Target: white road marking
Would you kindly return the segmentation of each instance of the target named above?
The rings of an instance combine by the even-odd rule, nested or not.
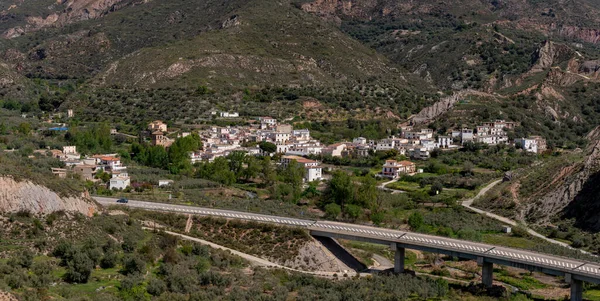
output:
[[[317,222],[270,217],[266,217],[250,214],[222,212],[209,210],[203,210],[190,207],[163,206],[147,202],[131,201],[127,206],[138,208],[146,208],[158,210],[181,212],[206,215],[211,216],[220,216],[243,219],[270,222],[308,227],[316,227],[326,229],[332,229],[338,231],[345,231],[363,234],[363,236],[378,236],[393,239],[391,240],[401,239],[418,242],[424,245],[431,245],[440,246],[477,252],[486,252],[492,255],[518,259],[535,264],[550,265],[559,268],[567,268],[579,272],[595,275],[600,275],[600,266],[585,266],[584,263],[575,263],[554,260],[544,256],[533,256],[522,254],[517,251],[503,251],[495,249],[485,248],[465,243],[456,243],[451,240],[441,239],[436,239],[420,236],[422,234],[409,235],[405,232],[395,231],[382,231],[376,228],[364,228],[349,226],[324,224]],[[113,202],[108,200],[100,199],[99,202],[105,204],[113,204]]]

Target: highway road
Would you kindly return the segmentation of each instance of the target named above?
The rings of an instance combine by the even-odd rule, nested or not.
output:
[[[475,259],[484,258],[489,262],[538,270],[545,273],[560,276],[570,275],[574,279],[600,284],[600,264],[574,259],[511,248],[416,233],[354,224],[325,221],[318,221],[266,215],[245,212],[159,203],[130,200],[127,204],[120,204],[134,208],[217,217],[269,223],[305,228],[318,235],[366,241],[389,245],[396,244],[406,248],[441,253],[469,259]],[[104,206],[111,205],[119,205],[114,198],[94,197],[96,201]]]

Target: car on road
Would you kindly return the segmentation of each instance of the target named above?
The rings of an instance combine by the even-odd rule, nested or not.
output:
[[[124,198],[120,198],[122,199],[119,199],[115,202],[120,203],[128,203],[128,199]]]

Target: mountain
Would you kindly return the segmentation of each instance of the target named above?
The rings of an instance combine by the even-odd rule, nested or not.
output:
[[[336,0],[299,1],[233,0],[222,1],[156,0],[85,0],[77,1],[16,0],[3,2],[0,7],[0,30],[4,37],[0,47],[0,58],[16,80],[5,80],[4,88],[42,82],[42,87],[24,89],[36,92],[25,96],[10,92],[17,97],[35,99],[54,92],[52,87],[68,85],[73,88],[61,89],[61,107],[80,108],[89,119],[99,115],[117,118],[124,112],[142,111],[142,116],[168,115],[177,118],[196,118],[202,112],[222,104],[250,114],[272,110],[283,116],[302,110],[302,101],[321,101],[331,108],[340,108],[353,114],[382,109],[405,120],[422,111],[411,120],[436,123],[441,129],[490,118],[505,118],[521,122],[518,135],[542,134],[548,137],[552,145],[563,147],[583,146],[586,142],[580,137],[600,122],[594,100],[581,89],[596,89],[600,70],[599,19],[600,4],[587,0],[490,0],[397,1],[381,0],[340,1]],[[189,108],[183,109],[176,103],[187,103]],[[209,93],[197,93],[199,86]],[[525,115],[523,108],[536,113]]]
[[[30,77],[51,78],[51,79],[82,78],[86,79],[99,72],[110,63],[141,48],[161,45],[193,37],[199,33],[218,27],[225,18],[229,18],[229,13],[239,5],[236,1],[221,2],[217,1],[134,1],[104,0],[64,1],[45,6],[39,1],[27,1],[12,5],[13,9],[6,9],[2,12],[3,18],[1,30],[5,30],[4,42],[0,44],[0,50],[4,51],[5,60],[22,66],[22,72]],[[55,22],[38,23],[34,20],[52,18]],[[20,35],[6,35],[18,30]]]
[[[502,193],[485,206],[530,223],[552,223],[553,218],[570,219],[580,228],[597,230],[600,223],[590,208],[600,208],[596,200],[598,177],[598,141],[595,129],[600,123],[600,2],[592,0],[275,0],[7,0],[0,2],[0,99],[28,102],[27,110],[62,111],[72,108],[83,121],[109,121],[139,125],[154,118],[192,124],[209,120],[211,110],[234,110],[244,116],[270,115],[280,119],[293,118],[302,121],[359,119],[391,119],[394,123],[427,126],[444,135],[448,130],[496,119],[515,121],[517,125],[510,138],[543,135],[554,150],[567,149],[569,155],[519,174],[514,182],[506,184]],[[534,192],[530,187],[542,187]]]
[[[599,5],[592,1],[582,0],[560,1],[542,1],[500,0],[484,1],[462,0],[430,1],[398,1],[376,0],[352,1],[319,0],[299,4],[302,9],[338,25],[343,31],[371,46],[406,68],[441,87],[457,89],[472,87],[489,91],[499,89],[503,81],[527,71],[534,61],[533,55],[542,41],[549,40],[568,41],[597,57],[600,31]]]
[[[164,84],[173,85],[191,84],[201,82],[207,83],[210,87],[256,85],[260,86],[277,85],[295,85],[306,84],[323,85],[350,80],[365,79],[372,76],[399,78],[402,74],[389,65],[387,59],[347,36],[335,28],[299,10],[284,2],[274,3],[269,1],[253,0],[245,3],[239,8],[232,11],[229,17],[223,21],[219,29],[201,33],[193,38],[158,47],[144,48],[127,55],[111,64],[97,76],[97,81],[100,85],[149,86]]]
[[[96,77],[93,82],[102,85],[120,84],[142,86],[191,82],[197,85],[199,79],[218,84],[228,83],[239,84],[306,84],[364,78],[375,76],[397,77],[401,75],[393,66],[389,66],[387,59],[344,34],[334,27],[293,7],[290,3],[259,0],[247,1],[232,0],[228,1],[159,1],[89,0],[85,1],[65,1],[50,5],[44,10],[32,12],[30,7],[44,6],[42,3],[25,1],[3,7],[3,23],[0,31],[4,30],[4,56],[7,61],[21,66],[22,72],[30,77],[59,79]]]

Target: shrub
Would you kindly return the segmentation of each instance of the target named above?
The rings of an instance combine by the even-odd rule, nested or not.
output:
[[[331,203],[325,206],[325,212],[328,218],[337,218],[341,212],[341,208],[338,204],[332,203]]]
[[[100,264],[101,268],[106,269],[115,267],[117,263],[118,259],[118,258],[117,254],[111,251],[105,253],[100,262]]]
[[[61,265],[66,266],[68,261],[74,252],[75,250],[71,243],[66,241],[61,241],[56,247],[53,251],[52,254],[56,257],[61,258]]]
[[[127,255],[123,260],[123,271],[122,269],[123,274],[127,275],[136,274],[145,274],[146,264],[141,258],[136,255]]]
[[[429,192],[430,195],[437,195],[442,192],[443,188],[443,186],[441,182],[437,181],[432,184],[432,185]]]
[[[516,237],[526,237],[529,235],[526,229],[522,226],[516,226],[512,228],[512,235]]]
[[[356,205],[350,204],[348,205],[346,205],[344,209],[345,214],[352,219],[357,219],[360,215],[362,210],[360,209],[362,208]]]
[[[168,249],[167,249],[163,257],[163,261],[166,263],[176,264],[180,259],[180,257],[178,253],[175,249],[176,248],[170,248]]]
[[[24,268],[30,268],[33,262],[33,256],[32,252],[28,250],[24,250],[24,251],[19,253],[17,257],[17,261],[16,263],[20,266]]]
[[[573,239],[571,246],[575,248],[581,248],[585,245],[584,244],[583,240],[579,238],[574,238],[576,239]]]
[[[69,260],[67,264],[67,271],[65,275],[65,280],[69,282],[80,283],[87,283],[90,275],[93,268],[93,263],[91,259],[86,254],[78,250],[74,252],[72,259]]]
[[[383,212],[376,212],[371,214],[371,221],[376,225],[380,225],[384,220],[385,215],[384,214]]]
[[[473,241],[481,241],[482,238],[481,233],[478,232],[472,229],[462,229],[457,232],[457,235],[460,240],[461,239]]]
[[[167,288],[165,282],[161,280],[156,278],[152,278],[148,283],[147,288],[147,292],[151,295],[155,296],[159,296],[164,292],[165,292]]]
[[[17,289],[21,288],[24,284],[23,276],[22,278],[19,274],[15,273],[15,274],[8,275],[6,278],[6,282],[8,286],[12,289]]]
[[[424,222],[424,219],[421,213],[419,212],[414,212],[409,216],[408,223],[409,225],[412,230],[416,230],[423,226]]]
[[[130,253],[134,251],[136,247],[137,243],[136,239],[131,235],[126,235],[123,240],[122,247],[123,251]]]

